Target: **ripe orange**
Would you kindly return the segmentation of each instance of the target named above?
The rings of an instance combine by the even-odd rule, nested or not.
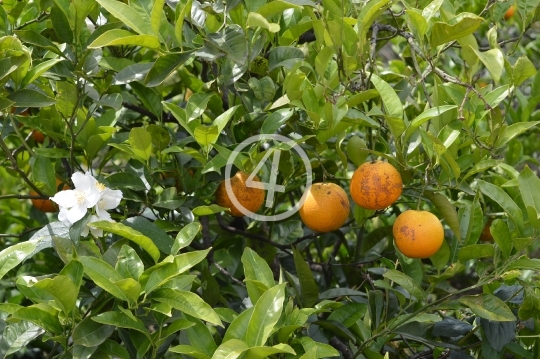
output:
[[[364,208],[372,210],[378,210],[386,208],[395,202],[401,196],[403,183],[400,174],[391,164],[381,161],[363,163],[353,174],[350,185],[350,193],[352,198],[355,203]]]
[[[515,5],[512,5],[506,12],[504,15],[504,19],[507,20],[508,20],[514,16],[515,10]]]
[[[430,212],[424,211],[408,210],[399,215],[393,225],[393,233],[396,245],[400,252],[406,256],[412,258],[426,258],[431,256],[437,252],[442,245],[444,238],[444,232],[442,224],[437,217]]]
[[[493,219],[489,219],[488,221],[483,228],[479,239],[482,241],[489,242],[493,242],[494,240],[493,236],[490,231],[491,224],[493,221]]]
[[[45,135],[41,132],[37,130],[34,130],[32,134],[32,137],[36,143],[43,143],[45,139]]]
[[[316,183],[311,185],[307,191],[307,195],[305,201],[299,211],[301,219],[305,225],[314,231],[323,233],[333,231],[339,229],[348,218],[350,211],[349,201],[346,193],[341,187],[333,183]]]
[[[242,171],[238,171],[234,176],[230,178],[230,182],[233,194],[239,203],[246,209],[252,212],[257,212],[262,205],[265,197],[265,193],[263,189],[256,188],[247,186],[246,182],[249,176],[248,174]],[[225,181],[222,181],[218,187],[215,194],[216,196],[216,203],[220,206],[225,207],[230,209],[229,213],[233,216],[240,217],[244,215],[240,209],[232,201],[227,192]],[[254,176],[252,181],[260,182],[260,178],[258,176]]]
[[[34,207],[43,212],[49,212],[53,213],[58,211],[58,207],[55,202],[52,201],[48,199],[31,199],[31,201]],[[32,196],[39,196],[39,195],[36,191],[32,190],[30,192],[31,197]],[[62,182],[58,179],[56,179],[56,189],[58,189],[58,187]],[[70,188],[66,185],[64,185],[63,188],[64,190]]]

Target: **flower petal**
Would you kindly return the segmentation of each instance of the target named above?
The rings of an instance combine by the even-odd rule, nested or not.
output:
[[[86,215],[87,211],[86,207],[83,205],[79,204],[69,209],[69,210],[67,214],[67,218],[72,224],[83,218]]]
[[[60,210],[58,216],[59,221],[63,222],[65,225],[69,227],[72,223],[69,221],[68,216],[68,212],[69,212],[68,208],[64,207],[60,207]]]
[[[96,205],[98,202],[100,198],[100,194],[99,190],[95,187],[90,188],[92,189],[85,190],[85,199],[84,204],[86,208],[90,208]]]
[[[88,171],[85,175],[81,172],[76,172],[72,175],[72,179],[74,186],[75,184],[75,189],[85,191],[92,187],[94,187],[96,180],[93,176],[92,177]]]
[[[77,205],[77,201],[76,192],[73,190],[66,190],[64,191],[57,192],[53,197],[49,198],[60,206],[70,208],[76,205]]]
[[[101,193],[101,197],[98,205],[102,209],[112,209],[116,208],[119,204],[123,196],[122,192],[119,190],[112,190],[108,188],[105,188]]]

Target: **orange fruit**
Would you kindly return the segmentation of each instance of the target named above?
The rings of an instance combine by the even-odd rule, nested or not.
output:
[[[242,171],[238,171],[234,176],[230,178],[230,183],[234,196],[240,205],[252,212],[257,212],[264,202],[265,194],[264,190],[259,188],[249,187],[247,186],[246,182],[249,176],[248,174]],[[221,182],[216,191],[216,203],[220,206],[229,208],[228,213],[236,217],[240,217],[244,215],[243,208],[239,208],[233,203],[226,190],[226,182],[225,180]],[[259,177],[255,175],[252,180],[255,182],[261,182]]]
[[[428,258],[437,252],[442,245],[444,238],[444,230],[442,225],[438,218],[430,212],[424,211],[409,210],[400,214],[396,219],[393,226],[393,233],[396,245],[400,252],[406,256],[412,258]]]
[[[504,17],[505,20],[508,20],[514,16],[515,10],[515,5],[513,5],[505,12]]]
[[[43,212],[52,212],[50,213],[56,212],[59,210],[57,204],[51,200],[47,199],[31,199],[31,201],[34,207]],[[32,196],[39,196],[39,195],[36,191],[32,190],[30,192],[31,197]],[[58,189],[58,187],[62,182],[58,179],[56,179],[56,189]],[[63,188],[64,190],[70,188],[66,185],[64,185]]]
[[[36,143],[43,143],[45,139],[45,135],[41,132],[37,130],[34,130],[32,133],[32,137]]]
[[[391,164],[381,161],[363,163],[353,174],[350,184],[350,193],[354,202],[361,207],[372,210],[378,210],[386,208],[395,202],[401,196],[403,183],[400,174]]]
[[[338,229],[344,224],[348,217],[350,212],[350,207],[347,195],[341,187],[333,183],[314,183],[307,189],[307,195],[303,204],[299,211],[301,219],[305,225],[314,231],[323,233],[333,231]]]
[[[480,236],[480,240],[482,241],[489,242],[493,242],[494,240],[493,236],[490,231],[490,227],[492,222],[493,222],[493,219],[489,219],[488,221],[483,228],[483,229]]]

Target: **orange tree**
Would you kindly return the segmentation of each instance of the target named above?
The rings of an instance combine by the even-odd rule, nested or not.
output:
[[[191,357],[198,358],[405,358],[537,358],[540,354],[540,309],[538,239],[540,224],[540,182],[538,178],[540,78],[535,68],[538,63],[538,0],[495,1],[427,0],[312,1],[308,0],[127,0],[3,0],[0,9],[0,177],[0,351],[4,357],[119,358]],[[297,211],[309,180],[339,185],[351,199],[351,177],[360,164],[381,160],[399,171],[403,187],[393,187],[400,199],[368,210],[351,202],[350,214],[341,227],[329,225],[327,234],[314,232],[304,225]],[[215,192],[222,180],[240,170],[249,175],[244,185],[264,189],[266,197],[257,215],[233,217],[215,202]],[[328,203],[320,192],[303,214],[314,229],[326,222],[346,198]],[[356,182],[354,192],[376,203],[390,191],[381,176]],[[426,257],[441,236],[437,220],[443,225],[444,241],[430,258],[407,258],[396,249],[392,226],[402,212],[396,232],[411,257]],[[41,212],[29,201],[53,198],[60,208],[58,213]],[[427,244],[430,248],[415,248],[416,234]],[[288,139],[285,144],[267,136],[275,133]],[[436,216],[421,217],[408,210],[429,212]],[[431,229],[421,229],[425,217]],[[512,5],[514,16],[504,16]]]

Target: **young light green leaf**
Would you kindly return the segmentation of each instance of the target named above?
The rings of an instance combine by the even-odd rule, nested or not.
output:
[[[422,10],[422,15],[428,23],[429,22],[431,18],[437,14],[444,1],[445,0],[434,0]]]
[[[259,27],[267,30],[272,33],[280,32],[280,28],[279,24],[269,22],[264,16],[258,13],[252,12],[250,12],[247,17],[246,26],[249,27]]]
[[[457,16],[455,23],[452,25],[442,22],[435,22],[431,31],[431,46],[435,47],[451,41],[459,39],[475,32],[482,23],[483,19],[475,14],[467,13],[463,13]]]
[[[75,307],[79,290],[71,280],[71,279],[63,275],[58,275],[53,278],[45,278],[32,285],[32,287],[42,289],[54,297],[59,309],[63,311],[67,317]]]
[[[123,237],[128,239],[139,245],[143,249],[148,252],[155,262],[157,262],[159,258],[160,254],[159,250],[150,238],[144,235],[136,230],[121,223],[112,222],[106,221],[98,221],[87,224],[92,227],[101,229],[107,232],[116,234]]]
[[[173,353],[184,354],[197,359],[211,359],[211,357],[199,351],[194,347],[190,345],[175,345],[177,346],[170,347],[168,351]]]
[[[255,307],[254,306],[247,309],[242,312],[232,321],[225,334],[223,338],[223,342],[233,339],[241,339],[245,338],[246,332],[247,332],[249,323],[254,311]]]
[[[99,286],[112,295],[124,301],[129,300],[121,289],[114,283],[123,279],[121,275],[111,266],[106,262],[100,259],[94,257],[80,256],[78,258],[84,266],[85,274]]]
[[[193,222],[188,224],[181,229],[176,237],[171,250],[171,255],[176,255],[180,249],[184,248],[190,245],[190,244],[198,233],[199,233],[202,228],[200,222]]]
[[[52,60],[47,60],[31,68],[28,72],[24,78],[21,83],[21,88],[24,88],[31,83],[40,77],[44,73],[52,67],[65,59],[50,59]]]
[[[228,210],[228,208],[226,208],[219,206],[215,204],[213,204],[209,206],[200,206],[193,209],[192,212],[195,216],[205,216],[210,215]]]
[[[152,153],[152,138],[150,133],[145,129],[141,127],[132,128],[129,135],[130,146],[135,154],[143,161],[148,161]]]
[[[504,55],[501,50],[497,48],[498,49],[492,49],[488,51],[484,52],[480,52],[479,50],[473,49],[471,50],[475,53],[479,59],[486,67],[491,74],[496,84],[498,83],[502,74],[504,67]]]
[[[97,38],[90,44],[89,43],[88,48],[94,49],[109,46],[140,46],[155,49],[159,48],[160,44],[159,40],[156,36],[152,35],[136,35],[128,31],[120,29],[113,29],[104,33]]]
[[[296,353],[293,348],[286,344],[278,344],[271,347],[269,346],[258,346],[249,348],[245,354],[245,359],[262,359],[270,357],[279,354],[288,354],[295,355]]]
[[[193,325],[188,328],[185,332],[192,346],[204,354],[210,357],[213,355],[217,348],[212,332],[204,323],[197,319],[192,317],[187,317]]]
[[[358,50],[361,57],[367,49],[367,33],[375,20],[385,9],[390,0],[371,0],[366,2],[358,15],[357,28],[358,26]]]
[[[443,106],[431,108],[425,111],[412,120],[404,135],[404,141],[407,141],[417,128],[426,122],[435,117],[439,116],[448,111],[458,107],[454,105],[445,105]]]
[[[526,55],[521,55],[516,62],[513,68],[513,81],[515,86],[519,86],[527,79],[532,76],[536,75],[536,69],[533,63],[529,59]]]
[[[35,241],[28,241],[26,242],[22,242],[8,247],[0,252],[0,278],[2,278],[5,274],[18,265],[24,260],[31,254],[33,253],[37,245]]]
[[[243,341],[238,339],[229,339],[231,340],[224,341],[216,350],[211,359],[235,359],[239,357],[245,353],[250,347]]]
[[[154,0],[154,5],[153,3],[152,10],[150,19],[151,21],[151,25],[154,35],[159,36],[160,31],[161,18],[162,18],[164,3],[165,5],[165,0]]]
[[[536,214],[540,214],[540,191],[538,190],[540,187],[540,180],[536,174],[526,165],[522,172],[519,175],[518,179],[519,187],[525,207],[531,207],[536,210]]]
[[[467,260],[476,259],[480,258],[493,257],[494,253],[495,253],[493,245],[489,244],[473,244],[461,248],[458,253],[458,257],[461,262],[466,262]]]
[[[180,45],[180,49],[183,49],[183,26],[185,17],[190,14],[192,6],[192,0],[188,0],[187,2],[180,11],[177,10],[178,17],[177,17],[174,29],[174,33],[177,41]]]

